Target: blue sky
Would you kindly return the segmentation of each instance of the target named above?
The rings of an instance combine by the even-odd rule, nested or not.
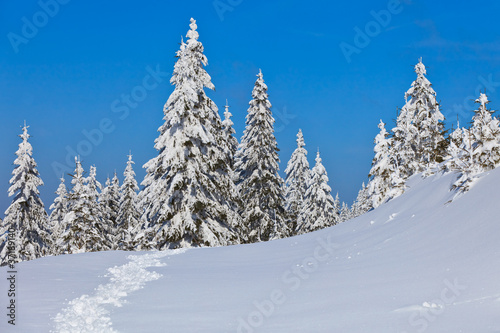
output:
[[[338,191],[342,200],[351,203],[370,169],[378,120],[383,119],[391,129],[398,107],[404,106],[404,94],[415,77],[413,66],[421,56],[450,127],[458,117],[462,123],[468,122],[479,90],[489,95],[492,109],[500,108],[500,46],[498,20],[500,2],[482,1],[480,6],[467,1],[355,1],[262,1],[258,0],[150,1],[126,1],[114,2],[61,0],[57,9],[52,0],[0,1],[0,211],[4,211],[12,200],[6,195],[23,121],[28,123],[36,161],[45,184],[40,190],[46,207],[51,205],[59,180],[53,165],[66,165],[72,154],[80,150],[84,168],[95,164],[100,182],[117,170],[121,180],[129,151],[133,153],[139,182],[145,177],[142,165],[157,153],[152,146],[163,117],[163,106],[173,89],[169,82],[181,36],[185,36],[191,17],[195,18],[209,64],[206,68],[217,90],[208,93],[222,112],[226,97],[231,105],[238,140],[242,135],[247,107],[259,68],[263,70],[275,116],[282,171],[296,145],[295,140],[298,129],[302,127],[311,166],[319,147],[334,193]],[[132,94],[137,98],[126,103],[126,96]],[[160,71],[155,80],[150,73]],[[149,90],[144,89],[145,78]]]

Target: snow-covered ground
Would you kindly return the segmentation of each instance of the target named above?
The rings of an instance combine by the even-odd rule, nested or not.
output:
[[[15,329],[7,323],[7,267],[0,268],[0,304],[3,311],[0,332],[177,332],[399,332],[450,332],[499,333],[500,327],[500,167],[481,178],[468,193],[449,202],[454,194],[449,189],[457,175],[436,176],[421,180],[418,175],[409,180],[410,189],[402,196],[358,218],[324,230],[292,238],[259,244],[160,252],[111,252],[79,254],[45,258],[16,265],[17,273],[16,288],[18,292]]]

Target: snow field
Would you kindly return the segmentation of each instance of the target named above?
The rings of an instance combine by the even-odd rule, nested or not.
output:
[[[95,332],[112,333],[117,331],[112,328],[112,324],[107,307],[108,304],[119,308],[128,302],[124,299],[128,294],[144,287],[145,283],[151,281],[159,279],[162,275],[156,272],[150,272],[145,268],[165,266],[159,259],[169,255],[185,252],[185,250],[171,250],[173,251],[156,252],[140,255],[129,255],[130,262],[121,266],[116,266],[108,269],[107,277],[110,277],[110,283],[103,285],[99,285],[96,289],[94,295],[83,295],[69,302],[69,306],[56,315],[54,319],[56,326],[55,332],[61,333],[84,332]]]

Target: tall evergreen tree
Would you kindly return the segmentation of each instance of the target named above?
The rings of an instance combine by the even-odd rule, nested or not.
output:
[[[326,170],[323,165],[319,152],[318,151],[315,165],[311,171],[311,177],[305,197],[305,201],[298,220],[297,233],[301,234],[313,231],[337,224],[339,219],[338,211],[335,208],[335,201],[331,195],[331,189],[327,182],[329,181]]]
[[[397,160],[399,169],[399,173],[402,177],[407,178],[413,174],[431,169],[438,163],[444,160],[446,145],[443,126],[444,117],[436,100],[436,94],[426,76],[426,69],[421,59],[414,68],[418,78],[413,82],[411,87],[405,94],[405,98],[406,102],[401,111],[398,117],[396,126],[393,130],[394,136],[394,148],[393,152]]]
[[[267,86],[264,82],[263,75],[260,70],[252,92],[252,99],[249,103],[248,113],[246,117],[246,127],[238,149],[235,167],[236,184],[243,204],[241,215],[243,220],[242,233],[247,242],[253,242],[266,241],[278,238],[286,237],[289,233],[286,223],[283,190],[283,181],[279,174],[279,164],[278,149],[273,127],[275,122],[271,112],[271,104],[268,99]]]
[[[307,149],[306,151],[302,131],[299,129],[297,136],[297,148],[294,150],[285,170],[286,177],[285,180],[285,206],[289,219],[288,227],[292,233],[297,229],[297,222],[305,197],[310,176],[310,171],[309,164],[307,160]]]
[[[44,185],[40,177],[35,160],[32,156],[32,147],[28,140],[30,136],[28,133],[28,126],[24,125],[23,129],[23,133],[19,136],[22,140],[16,153],[17,157],[14,162],[15,167],[12,173],[12,177],[9,182],[10,186],[8,192],[9,196],[13,196],[12,202],[6,211],[4,220],[0,229],[0,265],[5,265],[9,262],[17,262],[31,260],[45,255],[49,253],[50,241],[50,236],[47,231],[48,223],[48,216],[45,210],[44,205],[39,195],[38,187]]]
[[[57,195],[54,201],[50,207],[51,213],[49,218],[50,232],[53,246],[51,249],[51,254],[59,254],[56,244],[58,243],[60,237],[64,227],[64,219],[68,211],[68,195],[64,177],[61,177],[60,180],[61,181],[56,192]]]
[[[71,191],[68,196],[68,212],[63,220],[64,229],[58,242],[58,248],[61,253],[76,253],[109,250],[108,241],[105,236],[106,232],[102,224],[102,221],[95,215],[96,207],[95,197],[90,192],[86,184],[87,180],[84,176],[84,172],[80,160],[75,157],[75,162],[76,166],[71,182],[73,186]]]
[[[238,242],[237,236],[230,227],[231,212],[233,208],[234,186],[230,177],[230,162],[224,148],[227,140],[222,129],[222,123],[216,106],[213,101],[206,96],[204,88],[214,89],[211,79],[204,67],[207,63],[207,59],[203,53],[203,44],[199,42],[196,21],[191,19],[190,29],[187,34],[188,40],[186,44],[182,43],[178,54],[171,83],[176,86],[164,107],[164,124],[159,129],[160,135],[154,142],[159,154],[144,165],[147,173],[142,183],[141,202],[145,210],[144,217],[148,222],[154,236],[152,240],[159,249],[192,246],[212,246],[225,245]]]
[[[141,214],[138,203],[137,196],[138,186],[133,168],[133,163],[132,156],[130,153],[128,156],[127,166],[124,172],[124,180],[121,189],[121,195],[119,205],[119,212],[117,217],[118,229],[116,243],[118,249],[127,250],[134,250],[139,244],[137,242],[136,236],[141,228]]]

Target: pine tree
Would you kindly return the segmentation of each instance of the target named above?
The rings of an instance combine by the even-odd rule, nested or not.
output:
[[[254,87],[246,118],[246,127],[237,154],[235,168],[236,183],[243,205],[241,213],[243,224],[241,230],[242,236],[248,242],[268,241],[274,239],[286,237],[289,233],[286,223],[283,192],[283,181],[279,174],[279,164],[278,149],[273,126],[275,121],[271,112],[271,104],[268,99],[267,87],[264,81],[262,72],[260,71]]]
[[[91,194],[86,184],[87,180],[84,176],[84,172],[80,160],[75,157],[75,170],[72,176],[72,189],[68,196],[68,212],[63,221],[64,229],[59,239],[58,246],[60,253],[76,253],[109,250],[108,242],[105,236],[106,232],[101,221],[95,214],[97,204],[96,204],[94,195]]]
[[[491,170],[500,164],[500,123],[498,119],[492,116],[495,111],[489,110],[486,105],[490,102],[485,94],[481,93],[479,98],[475,102],[480,104],[473,117],[471,131],[475,142],[474,157],[474,161],[485,171]]]
[[[352,218],[353,218],[351,210],[348,205],[344,202],[343,201],[342,206],[340,211],[339,222],[339,223],[342,222],[349,220]]]
[[[133,250],[141,245],[137,241],[136,236],[139,232],[141,228],[141,213],[139,209],[137,198],[138,185],[135,177],[135,173],[133,169],[133,163],[132,156],[130,153],[128,156],[127,166],[124,172],[124,180],[121,189],[121,195],[119,205],[119,212],[117,217],[118,229],[116,241],[118,249],[125,250]]]
[[[444,116],[440,111],[439,105],[436,100],[436,94],[426,76],[426,69],[421,59],[415,67],[417,78],[413,83],[411,87],[405,94],[406,103],[401,110],[397,120],[397,126],[393,129],[394,137],[394,152],[398,163],[400,176],[406,178],[415,173],[425,171],[429,172],[436,164],[444,160],[446,145],[443,127]]]
[[[337,223],[339,223],[340,222],[341,206],[338,191],[337,193],[334,200],[334,211],[337,212],[338,218]]]
[[[368,196],[372,207],[376,208],[381,204],[387,200],[392,187],[391,178],[392,173],[395,172],[395,164],[390,155],[391,141],[385,128],[385,124],[381,119],[378,128],[380,129],[380,133],[376,136],[374,149],[375,155],[369,175],[370,179],[368,186]]]
[[[474,110],[475,114],[472,119],[472,125],[469,130],[463,129],[461,150],[463,151],[458,169],[462,174],[452,187],[459,188],[463,191],[467,191],[470,187],[478,174],[485,171],[492,170],[500,164],[500,121],[491,115],[495,112],[487,109],[488,99],[486,95],[481,93],[479,98],[475,102],[479,104],[478,110]]]
[[[51,213],[49,218],[50,232],[52,240],[52,244],[57,244],[58,242],[64,227],[64,219],[68,211],[68,195],[66,187],[64,183],[65,181],[64,177],[60,177],[61,182],[56,192],[57,195],[54,201],[50,207]],[[59,254],[58,251],[57,246],[54,245],[51,249],[52,254]]]
[[[304,200],[310,175],[310,171],[309,164],[307,160],[307,151],[304,147],[305,145],[302,131],[299,129],[297,136],[297,148],[294,150],[285,170],[286,177],[285,182],[285,208],[289,217],[288,227],[292,233],[297,229],[297,222]]]
[[[154,142],[159,154],[144,165],[147,173],[142,184],[144,188],[141,194],[141,206],[145,209],[143,218],[149,222],[148,226],[154,235],[152,240],[159,249],[193,246],[215,246],[231,244],[239,241],[237,235],[232,231],[230,218],[233,209],[234,185],[230,177],[230,162],[224,148],[227,144],[218,110],[213,101],[206,96],[204,88],[214,89],[211,79],[204,67],[207,63],[207,59],[203,53],[203,44],[199,42],[196,21],[191,19],[190,29],[187,34],[188,40],[186,44],[182,43],[178,54],[171,83],[176,86],[164,107],[164,124],[159,129],[160,135]]]
[[[28,133],[28,126],[24,125],[23,129],[23,133],[19,136],[22,140],[16,153],[17,157],[14,162],[15,167],[12,173],[12,177],[9,182],[10,186],[8,192],[9,196],[13,196],[12,202],[6,211],[0,230],[0,265],[35,259],[48,254],[51,246],[50,240],[50,236],[47,230],[48,226],[48,216],[45,210],[42,200],[40,199],[38,187],[44,185],[40,177],[35,160],[32,156],[32,147],[28,140],[30,136]]]
[[[234,123],[231,119],[232,115],[229,111],[229,106],[226,99],[225,111],[224,114],[224,119],[222,123],[223,130],[226,138],[228,149],[228,159],[230,162],[231,170],[234,166],[234,159],[238,146],[238,141],[234,135],[236,133],[233,127]]]
[[[318,151],[315,165],[311,171],[311,176],[305,198],[304,204],[298,219],[297,233],[301,234],[313,231],[337,224],[339,218],[338,213],[335,208],[335,201],[331,195],[331,189],[327,182],[329,181],[326,170],[322,164],[322,160]]]
[[[119,209],[120,193],[120,186],[116,171],[111,181],[108,176],[104,186],[99,196],[99,205],[102,216],[102,224],[108,239],[107,246],[114,250],[117,249],[117,243],[118,223],[117,221]]]
[[[351,208],[353,217],[356,217],[362,215],[372,209],[372,203],[370,199],[369,198],[369,189],[367,185],[365,185],[364,181],[361,188],[358,193],[357,197]]]
[[[458,170],[461,164],[461,160],[464,152],[461,147],[463,142],[463,137],[464,133],[462,128],[460,128],[460,124],[457,122],[457,128],[450,134],[449,139],[449,144],[447,148],[447,154],[446,163],[444,163],[443,167],[445,171],[449,171]]]

